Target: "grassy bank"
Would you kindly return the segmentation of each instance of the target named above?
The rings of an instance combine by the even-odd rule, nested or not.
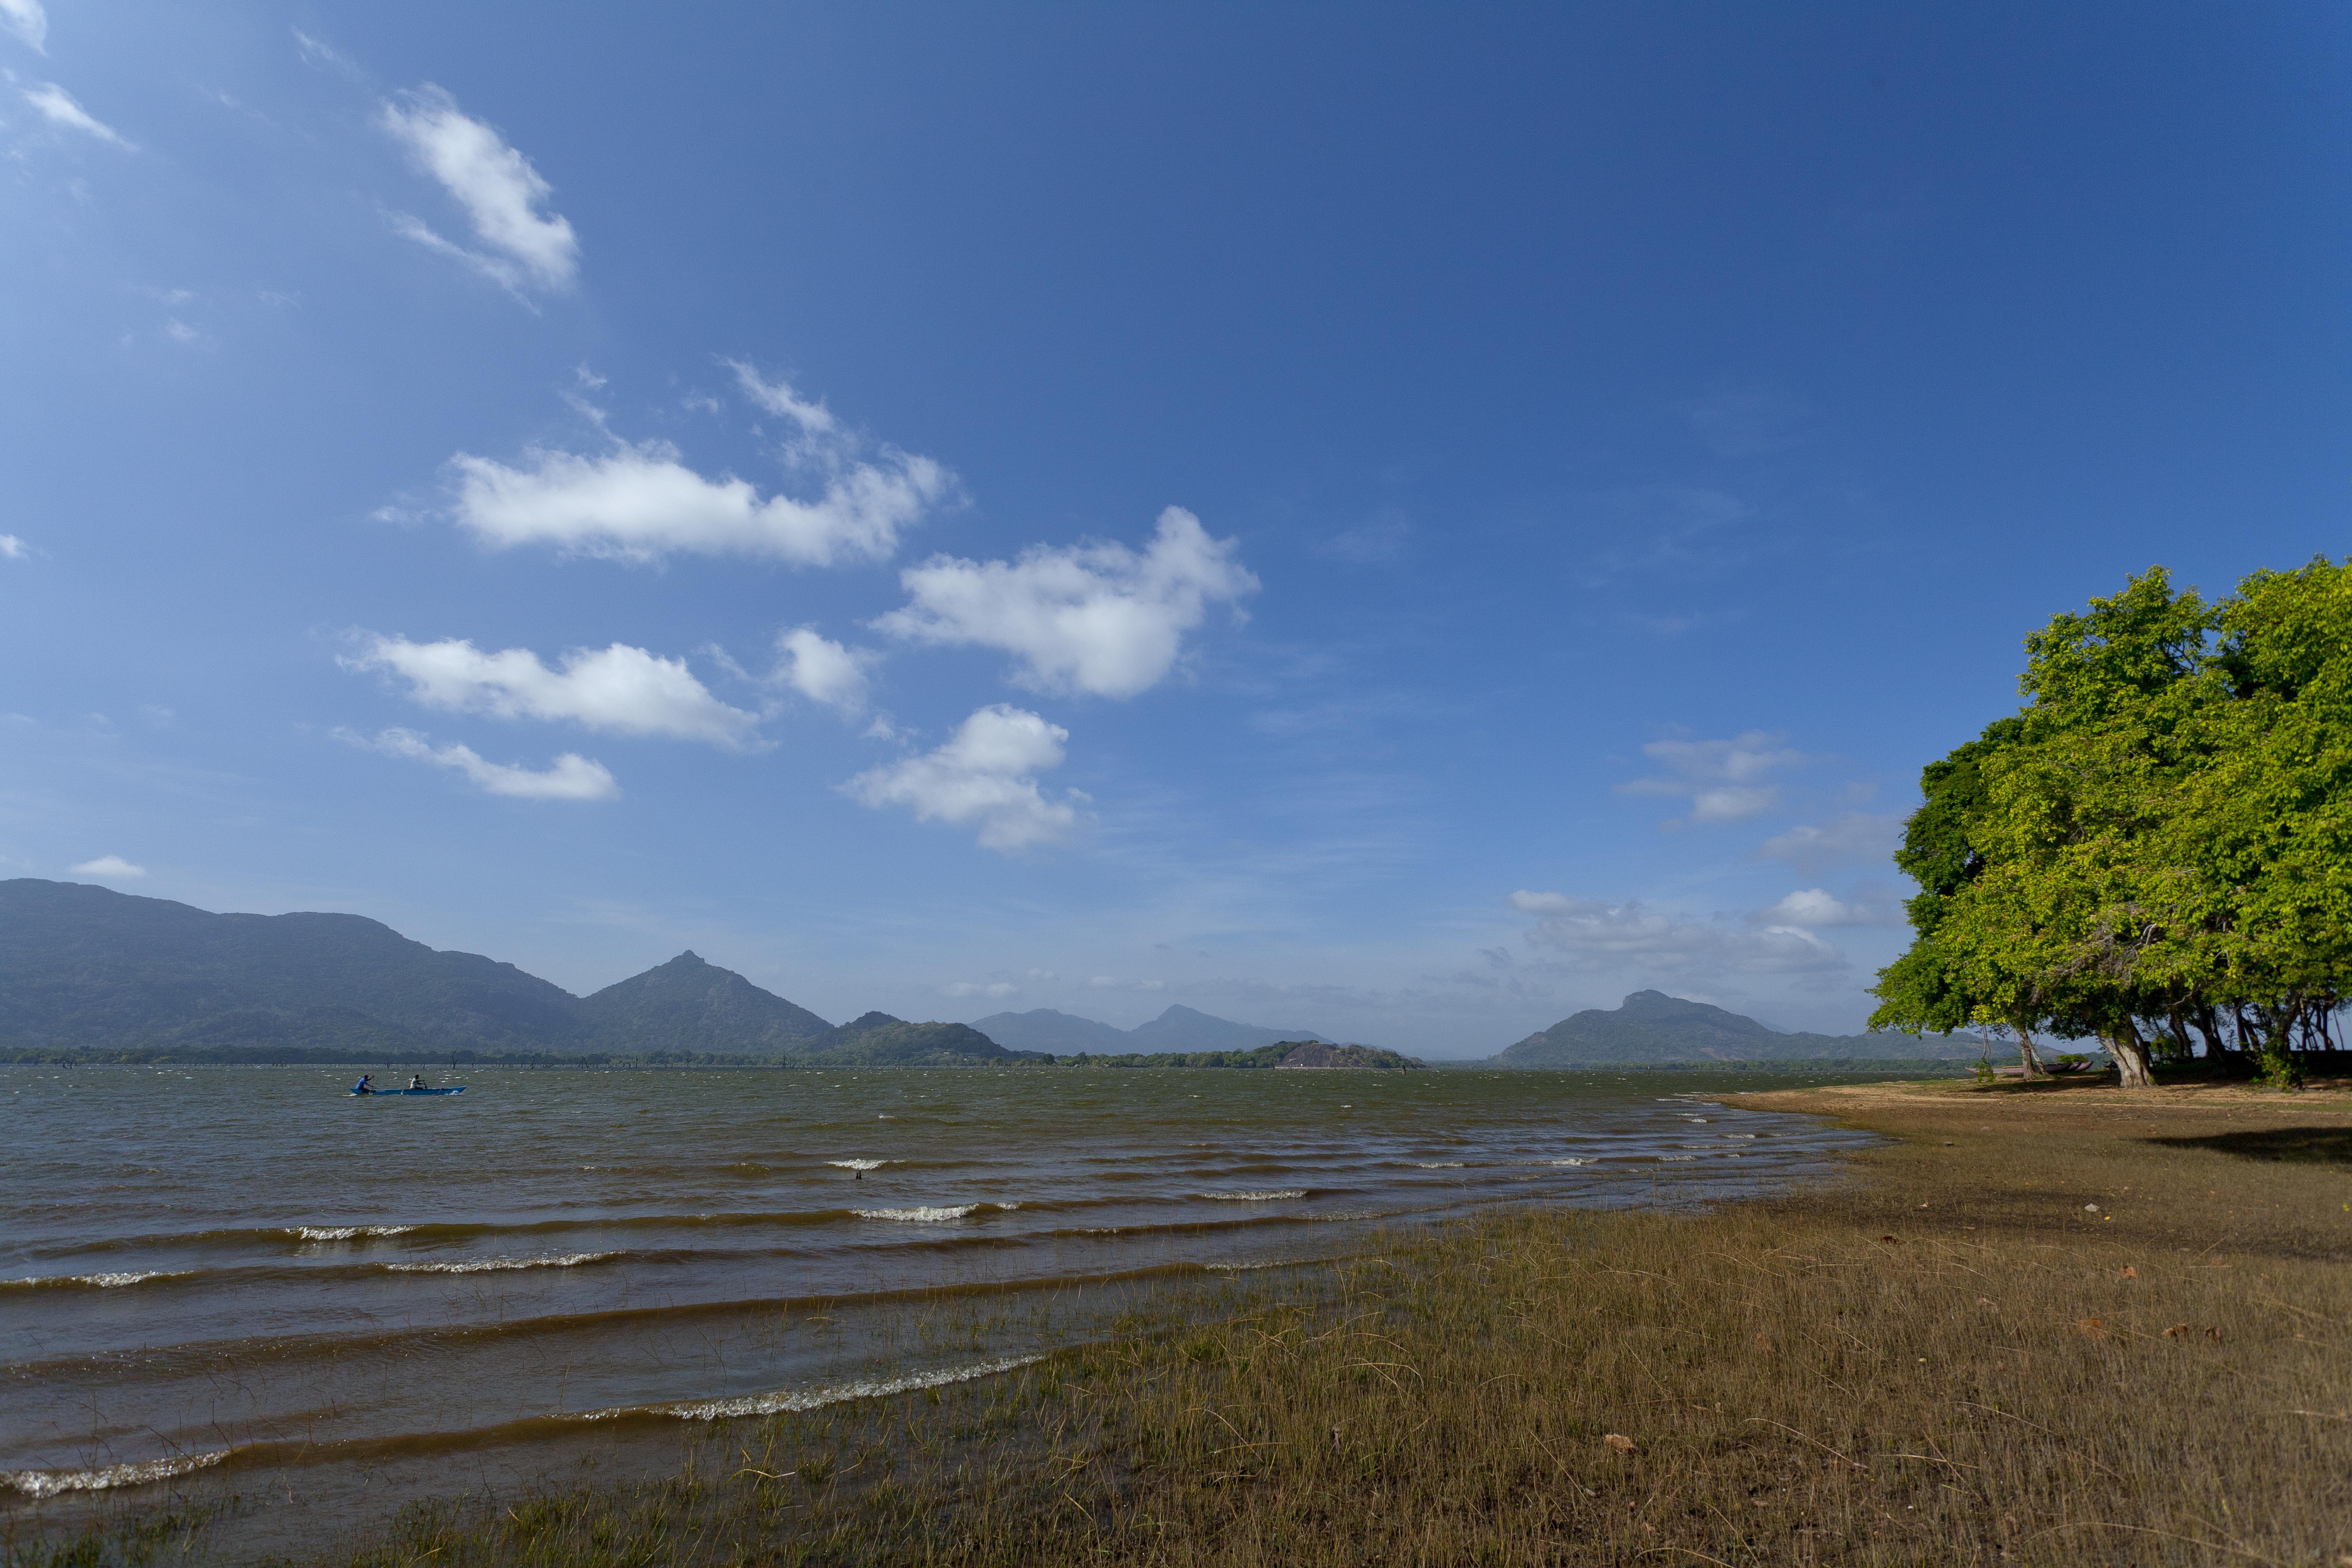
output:
[[[1076,1350],[986,1383],[713,1429],[674,1480],[415,1514],[393,1536],[336,1557],[355,1564],[698,1563],[2352,1563],[2352,1093],[2283,1098],[2221,1087],[2132,1095],[2094,1084],[1986,1089],[1942,1084],[1756,1092],[1746,1104],[1835,1113],[1893,1138],[1833,1189],[1698,1215],[1547,1213],[1460,1226],[1345,1265],[1318,1306],[1289,1305],[1279,1277],[1238,1317],[1152,1339]]]

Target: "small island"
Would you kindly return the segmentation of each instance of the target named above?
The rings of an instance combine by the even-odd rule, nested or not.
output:
[[[1359,1045],[1335,1045],[1311,1040],[1284,1043],[1290,1048],[1272,1065],[1277,1069],[1358,1069],[1408,1070],[1424,1068],[1425,1064],[1394,1051]],[[1282,1045],[1272,1048],[1281,1050]]]

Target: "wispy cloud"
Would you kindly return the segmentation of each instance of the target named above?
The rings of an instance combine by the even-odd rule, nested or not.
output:
[[[740,751],[758,744],[758,715],[722,703],[696,678],[682,658],[667,658],[620,642],[602,650],[572,649],[562,656],[559,668],[551,668],[531,650],[514,648],[488,654],[463,638],[420,644],[403,637],[370,635],[358,653],[339,660],[347,669],[384,671],[407,682],[407,696],[426,707],[499,717],[572,721],[602,731],[699,741]]]
[[[580,246],[569,220],[546,206],[553,191],[530,161],[490,126],[463,113],[448,92],[429,83],[381,106],[378,123],[404,146],[418,167],[437,181],[464,210],[480,249],[469,249],[447,240],[413,215],[395,215],[395,224],[406,237],[461,259],[513,290],[568,289],[576,279]]]
[[[1622,971],[1664,977],[1705,977],[1721,973],[1801,973],[1842,968],[1846,961],[1842,952],[1799,925],[1783,923],[1748,930],[1653,910],[1635,900],[1610,900],[1570,896],[1558,892],[1520,890],[1509,896],[1510,906],[1538,919],[1526,939],[1530,945],[1549,950],[1575,969]]]
[[[19,537],[13,534],[0,533],[0,559],[10,560],[24,560],[29,558],[33,548]]]
[[[1034,713],[998,703],[974,711],[946,743],[929,752],[862,773],[841,787],[853,798],[869,806],[904,805],[919,820],[977,826],[980,846],[1008,853],[1066,838],[1078,826],[1084,795],[1073,790],[1061,801],[1045,797],[1034,776],[1062,765],[1068,731]]]
[[[1768,781],[1770,773],[1805,760],[1801,752],[1778,745],[1779,737],[1763,731],[1749,731],[1734,738],[1711,740],[1666,739],[1644,744],[1643,753],[1668,769],[1665,773],[1622,783],[1614,787],[1622,794],[1687,799],[1692,803],[1687,820],[1701,825],[1749,819],[1779,805],[1779,790]]]
[[[116,855],[110,854],[74,865],[69,869],[72,874],[109,880],[122,880],[142,879],[147,875],[145,868]]]
[[[1832,927],[1890,926],[1901,923],[1902,911],[1889,900],[1861,898],[1841,900],[1822,888],[1793,891],[1770,906],[1748,916],[1751,923],[1766,926],[1791,926],[1809,930]]]
[[[336,731],[345,741],[388,755],[417,761],[459,773],[485,793],[509,798],[595,803],[618,798],[621,792],[612,773],[601,763],[571,752],[562,753],[545,770],[489,763],[466,744],[451,743],[436,747],[425,734],[394,727],[369,738],[346,731]]]
[[[1766,857],[1790,864],[1803,875],[1813,876],[1833,867],[1862,862],[1886,862],[1901,841],[1904,818],[1894,815],[1849,814],[1821,825],[1800,826],[1766,840],[1760,847]]]
[[[997,999],[1018,996],[1021,987],[1007,982],[981,983],[958,981],[941,987],[943,994],[950,997],[961,998],[978,996]]]
[[[53,82],[18,88],[21,96],[50,123],[88,135],[126,151],[136,150],[131,142],[88,112],[65,88]]]
[[[0,28],[4,28],[37,52],[45,54],[47,20],[43,5],[37,0],[0,0]]]
[[[1412,532],[1410,522],[1402,515],[1392,511],[1325,539],[1315,547],[1318,553],[1354,564],[1377,564],[1393,561],[1403,555]]]
[[[1176,664],[1185,633],[1201,625],[1211,604],[1237,602],[1258,589],[1258,580],[1237,562],[1237,541],[1213,539],[1192,513],[1171,506],[1161,514],[1152,542],[1140,554],[1116,542],[1031,549],[1014,562],[976,562],[941,555],[900,574],[911,604],[871,623],[884,633],[919,643],[988,647],[1010,652],[1023,661],[1013,679],[1038,689],[1129,698],[1159,683]]]

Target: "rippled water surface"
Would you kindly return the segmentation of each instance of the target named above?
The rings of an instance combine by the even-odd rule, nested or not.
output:
[[[227,1461],[318,1462],[335,1456],[503,1439],[588,1421],[739,1415],[973,1374],[1052,1349],[1080,1320],[1036,1307],[1114,1280],[1206,1279],[1360,1249],[1379,1225],[1418,1224],[1503,1205],[1681,1204],[1744,1194],[1814,1173],[1863,1137],[1801,1118],[1722,1109],[1659,1077],[1458,1070],[1419,1073],[1023,1069],[657,1072],[482,1069],[454,1097],[352,1099],[349,1073],[312,1069],[7,1068],[0,1084],[0,1501],[142,1482]],[[939,1331],[941,1302],[986,1302]]]

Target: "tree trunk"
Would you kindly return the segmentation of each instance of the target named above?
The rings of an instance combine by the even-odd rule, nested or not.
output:
[[[2285,1091],[2299,1089],[2302,1083],[2301,1062],[2294,1047],[2294,1013],[2256,1004],[2254,1011],[2263,1026],[2258,1037],[2259,1048],[2255,1058],[2262,1079],[2273,1087]]]
[[[2117,1064],[2121,1088],[2156,1088],[2149,1053],[2127,1018],[2120,1023],[2115,1033],[2102,1037]]]
[[[2021,1026],[2011,1026],[2018,1041],[2023,1078],[2028,1080],[2042,1079],[2049,1076],[2029,1031]]]
[[[2198,1003],[2191,1015],[2204,1039],[2208,1058],[2229,1077],[2244,1077],[2252,1074],[2242,1053],[2232,1047],[2221,1026],[2215,1008],[2209,1004]]]

